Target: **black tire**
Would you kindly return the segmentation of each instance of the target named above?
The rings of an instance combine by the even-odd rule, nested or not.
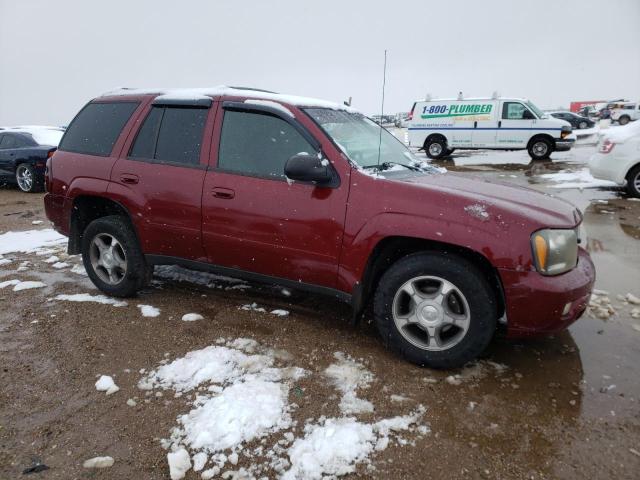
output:
[[[620,117],[618,121],[620,125],[625,125],[629,123],[630,119],[630,117],[626,115],[624,115]]]
[[[43,189],[43,179],[39,178],[32,165],[24,163],[17,165],[15,175],[16,179],[16,183],[21,191],[28,193],[32,193],[41,192]]]
[[[83,232],[82,243],[82,253],[83,263],[88,275],[96,287],[108,295],[118,297],[132,297],[149,283],[152,270],[147,264],[136,236],[130,223],[125,217],[114,215],[99,218],[91,222]],[[126,270],[121,279],[115,284],[108,283],[101,278],[99,273],[94,269],[91,258],[91,246],[94,239],[101,235],[111,236],[116,239],[124,253],[124,258],[126,265]]]
[[[427,156],[432,159],[438,159],[442,158],[447,155],[447,151],[448,149],[445,137],[434,137],[425,142],[424,149]]]
[[[578,125],[578,129],[587,129],[588,127],[588,123],[584,121],[580,121]]]
[[[472,263],[456,255],[437,252],[419,252],[400,259],[387,270],[380,280],[374,298],[374,316],[377,327],[385,346],[409,361],[418,365],[441,369],[454,368],[459,367],[476,358],[487,348],[495,332],[497,321],[497,308],[495,294],[482,272]],[[431,351],[415,345],[401,334],[394,320],[393,311],[394,299],[401,286],[411,279],[422,276],[436,276],[454,284],[464,296],[469,308],[470,319],[468,329],[460,341],[447,349],[438,351]]]
[[[640,165],[637,165],[631,169],[628,173],[626,178],[627,180],[627,191],[632,197],[640,198]]]
[[[527,149],[530,156],[533,160],[539,160],[548,159],[551,154],[553,150],[553,144],[549,139],[540,137],[538,138],[534,138],[530,143]]]

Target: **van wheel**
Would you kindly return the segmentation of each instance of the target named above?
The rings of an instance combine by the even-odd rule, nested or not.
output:
[[[425,146],[425,150],[428,157],[432,159],[439,159],[447,155],[447,148],[446,139],[439,137],[435,137],[437,138],[430,139]]]
[[[630,195],[637,198],[640,198],[640,165],[636,165],[635,167],[631,169],[627,175],[627,190]]]
[[[419,365],[435,368],[458,368],[481,354],[489,344],[496,330],[497,314],[495,296],[484,275],[470,262],[456,255],[421,252],[409,255],[394,263],[381,278],[374,299],[374,316],[378,330],[386,346],[409,361]]]
[[[626,115],[624,115],[620,117],[618,121],[620,125],[625,125],[629,123],[630,119],[630,117]]]
[[[528,148],[528,152],[530,156],[533,160],[539,160],[548,158],[552,152],[552,146],[551,142],[547,139],[543,138],[538,138],[531,143]]]
[[[82,251],[83,263],[88,275],[97,288],[109,295],[119,297],[130,297],[149,283],[151,269],[147,265],[135,235],[127,220],[120,216],[106,216],[92,221],[85,230],[82,237]]]

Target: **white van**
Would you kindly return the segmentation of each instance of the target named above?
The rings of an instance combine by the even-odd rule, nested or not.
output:
[[[527,149],[532,159],[546,159],[554,151],[565,151],[570,149],[576,141],[568,122],[548,116],[526,99],[512,98],[465,98],[463,99],[442,99],[417,101],[411,110],[408,124],[409,136],[409,145],[424,149],[428,157],[436,159],[449,155],[456,149],[487,149],[516,150]]]

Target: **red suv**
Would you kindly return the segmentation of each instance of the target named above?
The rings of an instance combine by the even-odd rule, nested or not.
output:
[[[482,353],[501,322],[513,338],[562,330],[584,313],[596,275],[588,253],[579,246],[581,213],[568,202],[519,187],[470,179],[429,166],[413,156],[396,138],[355,110],[330,102],[241,88],[222,88],[165,91],[121,90],[92,100],[75,116],[47,168],[45,204],[47,215],[58,231],[69,237],[69,254],[82,253],[87,273],[99,289],[112,296],[131,296],[148,284],[154,264],[172,264],[332,295],[352,305],[355,319],[372,303],[375,321],[385,344],[414,363],[442,368],[458,366]]]

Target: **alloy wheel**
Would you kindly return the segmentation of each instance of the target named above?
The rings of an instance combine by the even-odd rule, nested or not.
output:
[[[16,178],[19,188],[24,191],[28,192],[32,190],[34,179],[31,170],[24,165],[19,165],[16,171]]]
[[[106,233],[102,233],[96,235],[92,240],[89,248],[90,260],[93,269],[96,274],[101,280],[110,285],[118,285],[124,278],[127,271],[127,264],[126,255],[123,247],[119,241],[112,235]]]

